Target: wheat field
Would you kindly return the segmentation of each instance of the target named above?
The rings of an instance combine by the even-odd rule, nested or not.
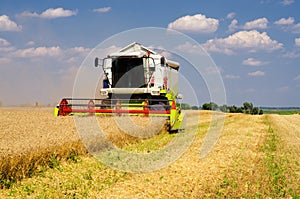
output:
[[[31,109],[0,109],[1,126],[0,130],[0,163],[1,181],[0,198],[299,198],[300,192],[300,115],[283,116],[279,115],[267,115],[257,116],[241,114],[227,114],[221,136],[211,152],[204,158],[199,158],[199,152],[211,123],[212,113],[208,111],[193,111],[188,113],[188,129],[196,129],[196,134],[192,143],[182,156],[172,164],[156,171],[145,173],[130,173],[113,169],[99,162],[87,152],[78,135],[72,117],[53,117],[50,109]],[[132,151],[146,152],[159,149],[174,139],[176,135],[163,132],[149,139],[142,139],[126,135],[116,128],[112,132],[119,132],[110,139],[117,145],[125,150]],[[109,118],[98,119],[107,125]],[[197,117],[200,116],[199,124]]]

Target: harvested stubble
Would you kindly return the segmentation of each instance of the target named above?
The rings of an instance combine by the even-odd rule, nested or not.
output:
[[[272,125],[272,131],[274,131],[275,139],[279,140],[275,151],[271,151],[270,156],[272,161],[272,165],[270,169],[271,173],[273,174],[271,180],[274,181],[276,186],[272,186],[272,190],[275,196],[281,196],[286,193],[286,197],[291,195],[294,198],[300,198],[300,114],[286,115],[279,115],[273,114],[268,116],[268,119]]]
[[[150,173],[132,175],[130,179],[116,183],[108,189],[103,190],[98,194],[102,197],[115,198],[195,198],[210,198],[231,196],[235,198],[248,197],[254,197],[256,193],[260,190],[264,182],[256,183],[262,173],[259,169],[259,161],[263,158],[260,153],[260,148],[263,143],[267,126],[262,123],[262,117],[258,116],[252,116],[239,114],[235,115],[229,115],[226,120],[223,133],[213,151],[204,159],[199,159],[199,150],[208,127],[211,113],[207,112],[202,112],[200,118],[202,128],[200,128],[193,144],[178,161],[166,168]],[[251,187],[246,187],[247,184]]]

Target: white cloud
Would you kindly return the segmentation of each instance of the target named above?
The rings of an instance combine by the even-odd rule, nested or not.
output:
[[[220,67],[214,66],[206,66],[208,67],[204,67],[206,68],[204,69],[206,74],[213,74],[214,76],[214,74],[218,75],[221,74],[222,70]]]
[[[177,46],[176,49],[182,51],[187,52],[193,54],[200,54],[198,55],[202,54],[201,55],[205,54],[206,56],[206,51],[204,49],[201,45],[198,45],[192,44],[188,42],[185,43]]]
[[[107,12],[111,10],[111,7],[103,7],[101,8],[93,9],[93,12],[98,12],[103,13]]]
[[[233,34],[226,38],[216,39],[211,39],[206,42],[203,46],[207,51],[217,52],[227,54],[234,54],[235,50],[246,50],[250,52],[255,52],[260,50],[269,51],[269,52],[283,48],[283,44],[282,44],[275,40],[273,40],[268,36],[266,32],[260,33],[259,32],[255,30],[250,30],[252,31],[241,31]]]
[[[3,56],[4,56],[6,55],[2,53],[13,51],[15,48],[6,40],[2,38],[0,38],[0,53],[1,51],[0,57]]]
[[[10,43],[6,40],[2,38],[0,38],[0,47],[6,47],[10,45]]]
[[[31,12],[27,11],[23,12],[20,16],[25,17],[37,17],[51,19],[55,18],[68,17],[75,15],[77,15],[78,11],[70,10],[66,10],[62,8],[50,8],[39,14],[35,12]]]
[[[248,22],[246,22],[243,28],[246,29],[265,29],[267,28],[268,20],[267,18],[261,18]]]
[[[281,3],[281,4],[285,5],[289,5],[295,2],[293,1],[295,0],[282,0]]]
[[[40,47],[32,48],[20,49],[16,50],[10,54],[12,55],[10,56],[32,59],[30,58],[49,57],[55,57],[60,60],[62,61],[75,60],[80,62],[81,63],[83,61],[78,61],[86,57],[91,50],[90,48],[80,47],[75,47],[66,49],[62,49],[58,46],[46,47],[42,46]]]
[[[40,15],[38,13],[34,12],[25,11],[20,14],[16,16],[18,17],[40,17]]]
[[[22,30],[22,26],[18,25],[13,21],[11,21],[9,17],[7,15],[3,15],[1,16],[0,17],[0,31],[20,31]]]
[[[231,23],[228,27],[229,31],[232,32],[234,31],[239,27],[237,26],[238,22],[235,18],[234,21],[233,19]]]
[[[172,54],[170,52],[166,51],[162,50],[164,51],[162,51],[158,53],[168,59],[172,59]]]
[[[300,75],[299,75],[295,77],[294,80],[300,80]]]
[[[300,56],[300,54],[299,53],[294,51],[295,52],[289,52],[285,53],[282,57],[287,58],[296,58]]]
[[[274,24],[281,26],[282,29],[286,31],[290,31],[295,34],[299,34],[300,32],[300,23],[295,24],[295,19],[292,17],[288,17],[290,18],[282,18],[277,21],[274,22]]]
[[[173,22],[169,23],[168,28],[186,32],[208,33],[212,33],[216,31],[218,28],[219,24],[219,20],[217,19],[212,18],[208,18],[204,15],[200,14],[197,14],[193,16],[188,15],[180,18],[179,18]]]
[[[31,46],[35,45],[35,42],[33,41],[28,41],[26,44],[26,46]]]
[[[229,19],[233,19],[236,15],[236,13],[232,12],[228,14],[227,14],[226,18]]]
[[[292,33],[299,34],[300,32],[300,23],[296,24],[292,27]]]
[[[290,18],[282,18],[277,21],[274,22],[275,25],[290,25],[294,23],[295,19],[292,17],[288,17]]]
[[[295,44],[296,46],[300,46],[300,38],[295,38]]]
[[[225,78],[228,79],[238,79],[241,77],[238,75],[225,75]]]
[[[64,8],[55,8],[57,9],[50,8],[43,12],[40,16],[43,18],[54,18],[65,17],[69,17],[75,15],[77,15],[77,11],[67,10],[62,9]]]
[[[257,60],[253,58],[249,58],[243,61],[243,65],[254,66],[260,66],[266,64],[264,62]]]
[[[48,56],[53,57],[61,55],[61,51],[60,47],[56,46],[57,47],[40,47],[34,48],[20,49],[14,52],[14,56],[25,58],[38,57],[44,56]]]
[[[88,53],[92,50],[90,48],[80,47],[75,47],[68,49],[68,52],[73,53]]]
[[[258,71],[248,73],[249,76],[264,76],[265,74],[265,72],[261,71],[258,70]]]
[[[75,47],[67,49],[66,48],[63,52],[63,56],[62,57],[65,62],[70,63],[77,64],[81,63],[91,50],[90,48],[80,47]]]
[[[11,62],[11,59],[10,58],[2,57],[4,58],[0,58],[0,65],[7,64]]]

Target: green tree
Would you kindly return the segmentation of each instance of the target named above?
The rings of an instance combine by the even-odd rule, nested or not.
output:
[[[223,104],[225,105],[223,105],[219,107],[220,111],[225,112],[227,112],[227,105]]]
[[[209,103],[206,103],[202,105],[202,109],[205,110],[211,110],[211,107]]]
[[[235,113],[236,112],[236,108],[238,108],[234,105],[230,106],[228,106],[229,112],[231,113]]]
[[[252,110],[251,114],[255,115],[259,114],[259,108],[258,107],[254,107]]]
[[[212,102],[208,103],[206,103],[202,105],[202,109],[205,110],[217,110],[218,109],[218,105],[216,103]]]
[[[200,109],[196,106],[192,106],[191,109],[193,110],[197,110]]]
[[[211,108],[211,110],[217,110],[218,109],[218,105],[215,103],[214,102],[210,102]]]
[[[246,114],[251,114],[253,109],[253,104],[248,102],[244,102],[243,105],[244,110]]]
[[[191,106],[190,105],[186,103],[182,103],[181,105],[181,109],[186,110],[190,110],[191,108]]]
[[[236,113],[244,113],[243,107],[239,107],[236,109]]]

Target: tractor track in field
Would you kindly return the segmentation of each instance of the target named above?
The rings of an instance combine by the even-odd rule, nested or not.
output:
[[[222,135],[211,153],[206,158],[202,159],[199,158],[200,147],[203,142],[204,137],[209,124],[209,119],[211,115],[202,116],[202,123],[200,119],[200,126],[203,126],[197,134],[193,143],[180,159],[173,164],[163,169],[151,173],[135,174],[131,175],[127,179],[116,182],[108,189],[102,190],[99,194],[100,198],[184,198],[211,197],[215,194],[225,194],[225,190],[222,186],[223,180],[234,176],[238,183],[244,183],[237,180],[244,177],[247,173],[249,182],[255,184],[255,180],[251,178],[259,174],[255,167],[261,158],[260,147],[263,142],[267,126],[263,124],[261,116],[250,117],[246,115],[229,115],[226,120]],[[231,190],[233,194],[242,196],[250,190],[244,188],[244,192],[234,193],[234,190]],[[236,185],[227,185],[230,186],[237,186],[244,187],[246,184],[240,184]],[[258,185],[254,189],[259,189]]]

